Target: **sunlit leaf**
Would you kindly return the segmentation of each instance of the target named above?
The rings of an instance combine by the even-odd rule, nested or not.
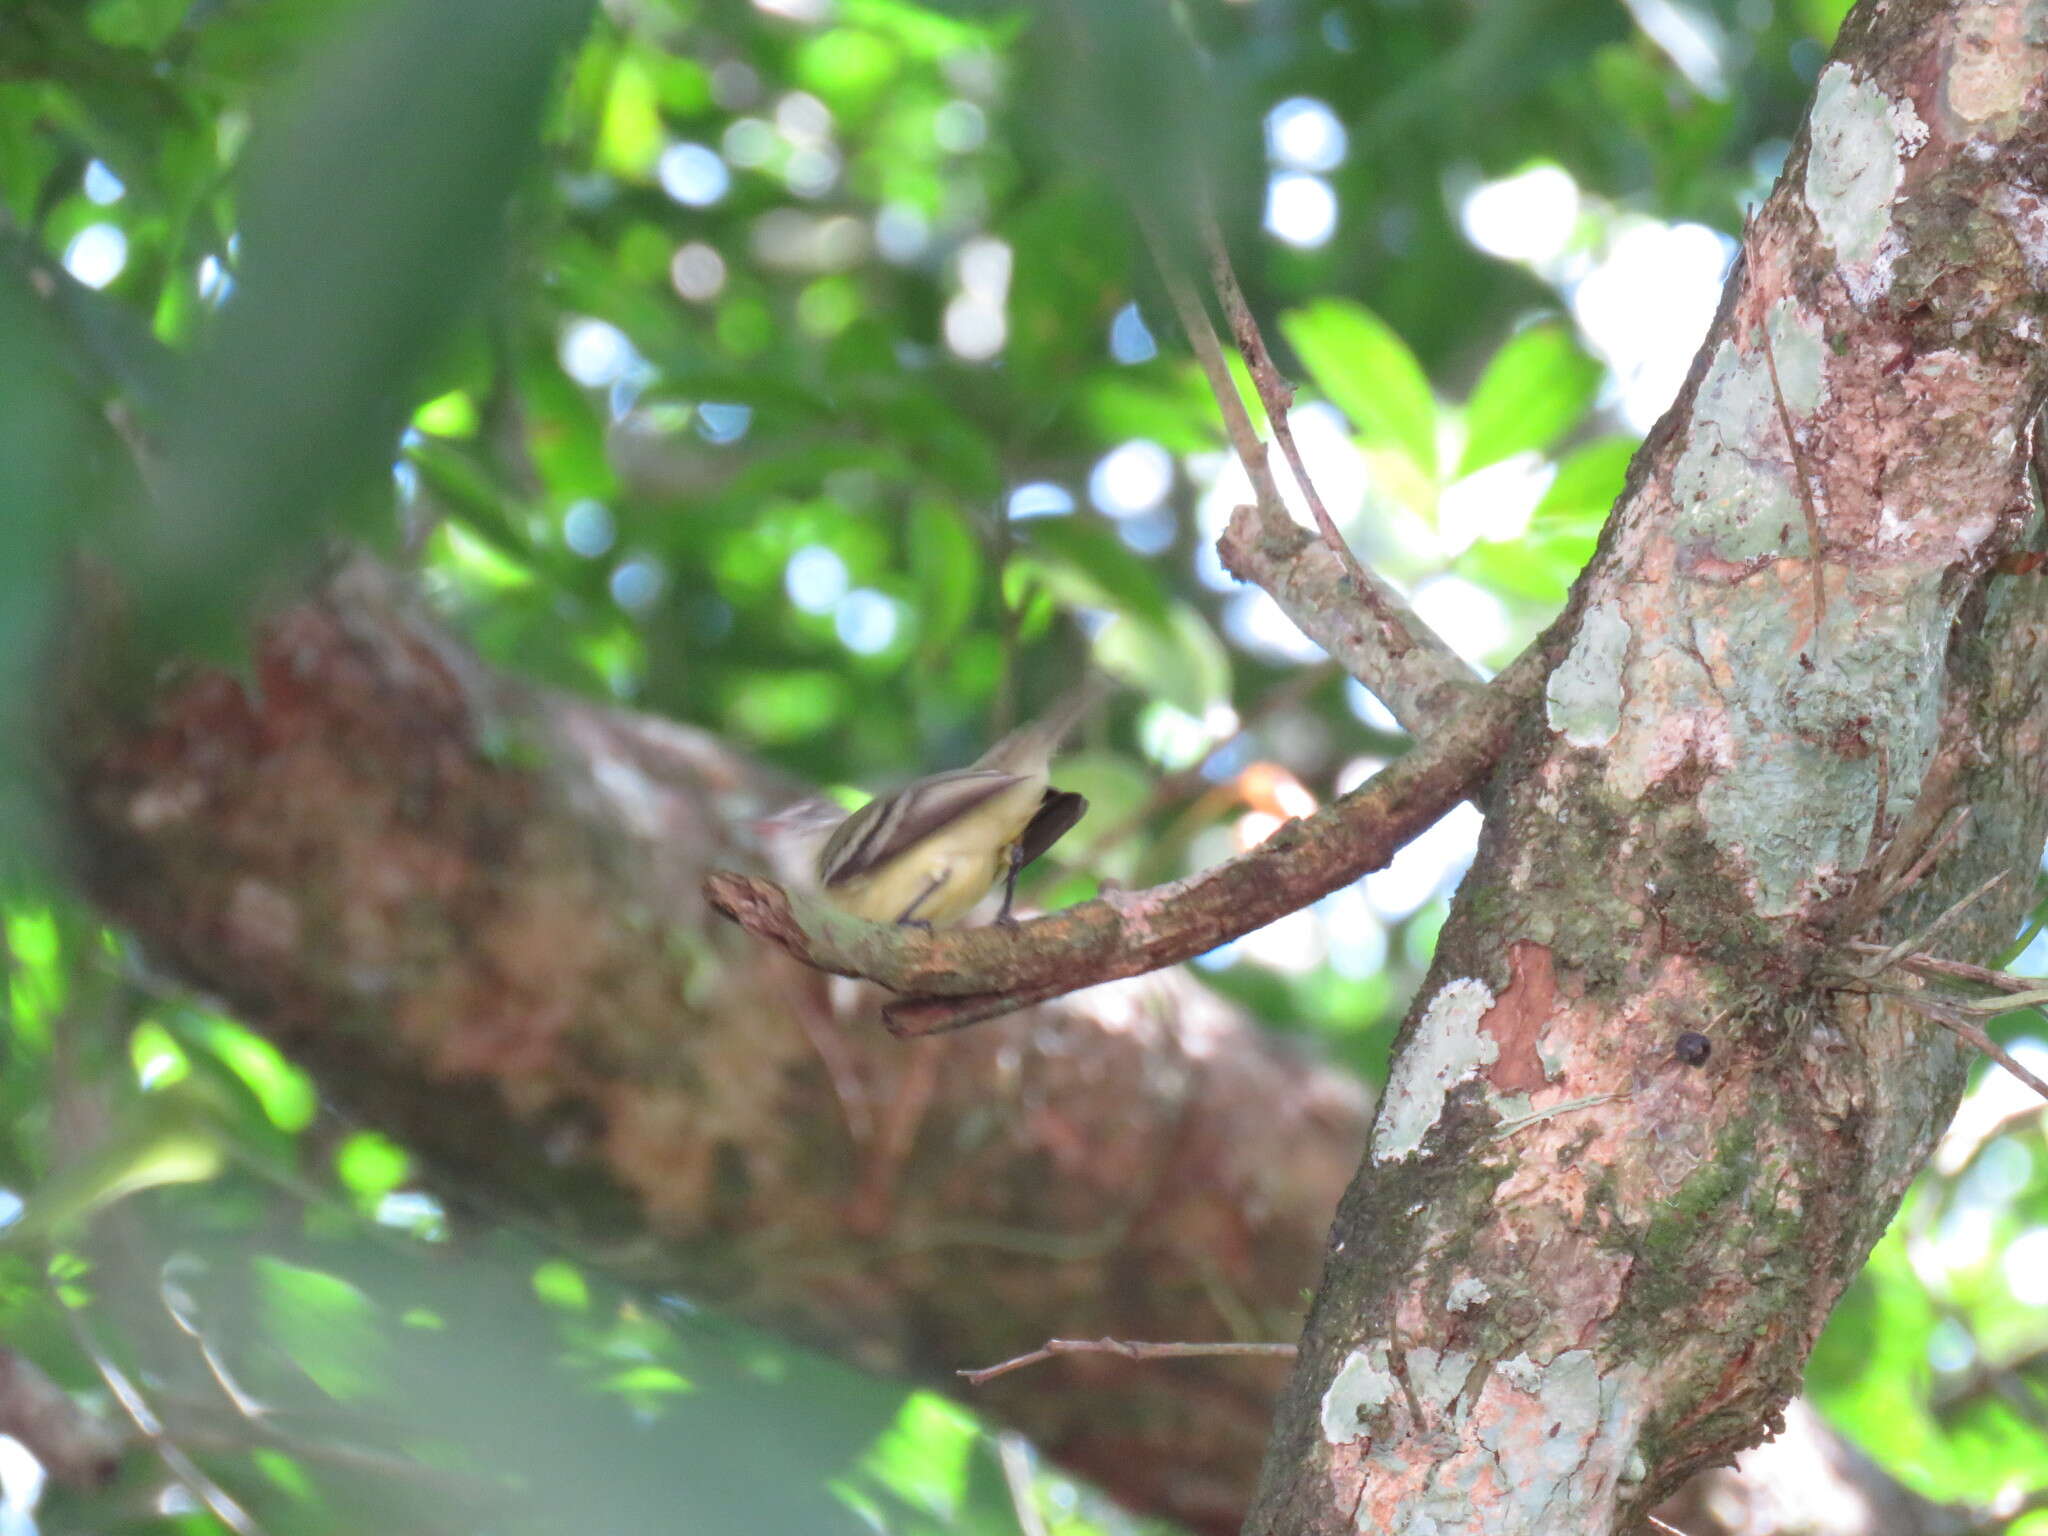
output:
[[[1121,614],[1099,631],[1093,644],[1096,664],[1143,695],[1162,699],[1199,718],[1211,705],[1229,696],[1231,669],[1228,653],[1205,618],[1191,605],[1175,602],[1163,627]]]
[[[604,168],[618,175],[637,180],[649,177],[662,150],[664,134],[657,105],[655,84],[650,72],[636,54],[622,55],[614,67],[606,99],[599,141],[600,161]]]
[[[1437,411],[1427,378],[1414,353],[1396,332],[1365,306],[1344,299],[1321,299],[1281,316],[1281,329],[1317,389],[1348,416],[1366,444],[1398,446],[1426,476],[1435,475]]]
[[[361,1289],[342,1277],[261,1254],[251,1264],[258,1314],[292,1363],[330,1395],[345,1402],[371,1395],[389,1379],[389,1347],[377,1306]]]
[[[663,1395],[682,1394],[694,1390],[692,1383],[682,1374],[667,1367],[648,1364],[631,1367],[613,1374],[603,1381],[601,1390],[627,1394],[656,1394]]]
[[[1560,324],[1542,324],[1521,331],[1504,343],[1490,360],[1466,406],[1467,442],[1457,470],[1460,476],[1523,451],[1547,449],[1582,420],[1591,405],[1604,370],[1580,349],[1569,328]]]
[[[931,1393],[918,1392],[906,1399],[892,1427],[863,1458],[862,1467],[881,1484],[914,1507],[947,1518],[959,1509],[966,1495],[969,1464],[981,1431],[967,1412]]]
[[[1550,534],[1563,533],[1597,534],[1622,490],[1629,465],[1638,445],[1634,439],[1609,436],[1576,448],[1560,462],[1556,476],[1532,515],[1530,526],[1532,533]]]
[[[370,1204],[401,1186],[410,1175],[410,1160],[402,1148],[376,1132],[360,1131],[348,1137],[334,1152],[335,1170],[345,1186],[361,1201]]]
[[[179,1029],[188,1041],[200,1042],[253,1093],[273,1125],[282,1131],[295,1132],[309,1126],[318,1108],[318,1095],[304,1071],[286,1059],[272,1043],[237,1022],[215,1015],[188,1014],[180,1018]]]
[[[580,1270],[563,1260],[547,1260],[534,1270],[533,1282],[536,1295],[546,1304],[561,1310],[581,1312],[588,1310],[590,1303],[589,1287]]]
[[[1078,516],[1035,518],[1017,526],[1040,562],[1052,574],[1056,587],[1075,574],[1085,579],[1085,589],[1068,584],[1065,590],[1070,599],[1115,609],[1153,625],[1163,625],[1168,619],[1167,597],[1158,572],[1123,544],[1110,527],[1097,518]]]

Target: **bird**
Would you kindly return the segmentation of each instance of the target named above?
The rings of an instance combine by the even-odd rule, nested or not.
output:
[[[840,818],[824,809],[830,802],[806,801],[781,814],[785,831],[818,850],[807,871],[822,898],[838,909],[870,921],[927,927],[957,924],[1001,880],[1005,895],[996,922],[1011,925],[1017,874],[1078,823],[1087,808],[1085,797],[1049,784],[1050,759],[1072,727],[1103,697],[1108,683],[1092,677],[1045,715],[1002,738],[970,766],[927,775]]]

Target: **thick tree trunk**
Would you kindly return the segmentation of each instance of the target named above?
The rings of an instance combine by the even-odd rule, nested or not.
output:
[[[81,868],[98,899],[167,965],[273,1035],[341,1105],[422,1152],[447,1186],[521,1213],[618,1273],[673,1286],[883,1373],[941,1382],[1060,1337],[1292,1340],[1337,1200],[1363,1149],[1368,1101],[1352,1079],[1295,1057],[1189,980],[1170,974],[1120,983],[962,1034],[906,1044],[882,1032],[874,989],[825,979],[707,912],[699,890],[708,867],[750,862],[734,831],[768,803],[761,771],[699,732],[503,682],[405,608],[389,578],[359,565],[266,628],[252,691],[216,673],[175,685],[139,727],[81,704],[68,736]],[[1249,1496],[1284,1366],[1244,1359],[1147,1364],[1076,1356],[1006,1376],[969,1396],[1122,1499],[1212,1532],[1235,1528]]]
[[[2037,6],[1884,2],[1853,14],[1778,188],[1747,234],[1743,261],[1685,393],[1648,442],[1572,607],[1571,649],[1496,785],[1484,842],[1402,1039],[1365,1164],[1348,1193],[1248,1530],[1276,1532],[1588,1533],[1624,1530],[1689,1473],[1759,1439],[1796,1385],[1811,1342],[1947,1121],[1965,1077],[1964,1052],[1915,1013],[1844,990],[1851,938],[1907,935],[1995,872],[2007,880],[1940,940],[1944,951],[1979,958],[2012,933],[2048,819],[2043,581],[2003,558],[2040,534],[2024,463],[2042,393],[2048,13]],[[1910,890],[1897,878],[1967,810],[1968,824]]]

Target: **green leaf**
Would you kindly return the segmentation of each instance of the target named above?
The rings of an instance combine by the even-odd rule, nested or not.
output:
[[[182,1011],[177,1017],[177,1031],[189,1043],[200,1043],[252,1093],[273,1125],[282,1131],[297,1132],[310,1125],[318,1109],[318,1095],[307,1075],[279,1052],[275,1045],[237,1022],[215,1015]]]
[[[1349,417],[1367,446],[1397,446],[1426,476],[1435,476],[1437,409],[1425,372],[1407,343],[1373,312],[1350,300],[1322,299],[1281,316],[1280,328],[1318,390]]]
[[[505,204],[533,158],[557,55],[581,31],[588,0],[439,0],[433,5],[381,3],[325,47],[258,121],[247,155],[239,224],[244,253],[234,300],[222,309],[165,434],[160,511],[129,552],[145,649],[232,649],[244,608],[269,584],[309,562],[326,516],[352,510],[362,533],[389,525],[388,492],[381,491],[414,390],[495,263]]]
[[[919,648],[927,654],[939,652],[956,638],[978,605],[982,579],[982,553],[980,543],[962,515],[950,506],[926,501],[912,508],[909,516],[907,557],[918,588]]]
[[[533,1283],[536,1294],[543,1303],[559,1310],[581,1312],[589,1310],[591,1300],[588,1284],[580,1270],[563,1260],[553,1259],[542,1262],[534,1271]]]
[[[189,0],[98,0],[87,12],[87,28],[97,40],[112,47],[148,51],[162,48],[182,22],[190,8]]]
[[[611,173],[632,180],[643,180],[651,175],[662,150],[664,134],[653,76],[638,56],[624,53],[615,65],[606,97],[598,148],[600,164]]]
[[[1591,405],[1602,376],[1602,366],[1584,353],[1566,326],[1552,323],[1527,328],[1503,343],[1483,372],[1466,407],[1467,438],[1457,471],[1459,476],[1524,451],[1547,449],[1580,422]]]
[[[336,1151],[334,1160],[337,1174],[349,1191],[366,1204],[373,1204],[402,1185],[410,1174],[410,1160],[403,1149],[377,1132],[359,1131],[347,1138]]]
[[[387,1385],[391,1378],[390,1354],[376,1304],[354,1284],[339,1276],[259,1254],[251,1261],[259,1317],[283,1354],[329,1395],[344,1401],[367,1397]]]
[[[1054,586],[1063,588],[1062,595],[1095,606],[1109,607],[1153,625],[1164,626],[1168,619],[1167,599],[1158,571],[1123,544],[1113,531],[1099,520],[1078,514],[1069,516],[1035,518],[1017,526],[1026,535],[1039,563],[1054,573]],[[1078,594],[1073,584],[1059,582],[1058,573],[1077,573],[1096,589],[1093,595]]]
[[[1573,451],[1560,464],[1552,484],[1531,515],[1530,534],[1546,536],[1560,534],[1597,535],[1625,485],[1628,468],[1639,443],[1633,438],[1609,437],[1591,442]]]
[[[1222,438],[1221,419],[1213,398],[1197,370],[1191,367],[1161,372],[1149,369],[1143,374],[1121,373],[1098,376],[1086,386],[1080,398],[1080,412],[1096,436],[1109,443],[1136,437],[1150,438],[1177,455],[1214,449]]]
[[[687,1393],[694,1390],[693,1384],[684,1376],[670,1368],[651,1364],[643,1364],[626,1368],[607,1377],[600,1388],[604,1391],[626,1394],[650,1394],[673,1395]]]
[[[978,1425],[964,1410],[928,1392],[916,1392],[906,1399],[894,1423],[863,1459],[863,1469],[896,1495],[918,1509],[948,1520],[958,1511],[966,1495],[970,1460],[981,1434]]]
[[[1095,660],[1100,667],[1146,695],[1167,701],[1191,715],[1200,716],[1214,703],[1229,698],[1231,670],[1228,652],[1200,612],[1188,603],[1174,603],[1164,627],[1120,615],[1099,632],[1094,641]]]
[[[862,116],[875,105],[895,75],[898,67],[898,51],[874,33],[853,27],[834,27],[809,40],[796,54],[795,75],[826,102],[842,118]]]

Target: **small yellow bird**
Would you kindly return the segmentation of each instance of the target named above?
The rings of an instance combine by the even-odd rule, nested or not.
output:
[[[818,853],[813,870],[823,897],[838,908],[871,921],[931,926],[952,924],[965,917],[1000,878],[1004,883],[1004,900],[996,921],[1010,924],[1017,874],[1075,825],[1087,809],[1084,797],[1049,785],[1050,759],[1071,728],[1097,703],[1107,689],[1106,679],[1092,678],[1045,716],[1004,737],[970,767],[930,775],[871,802],[838,823]]]

